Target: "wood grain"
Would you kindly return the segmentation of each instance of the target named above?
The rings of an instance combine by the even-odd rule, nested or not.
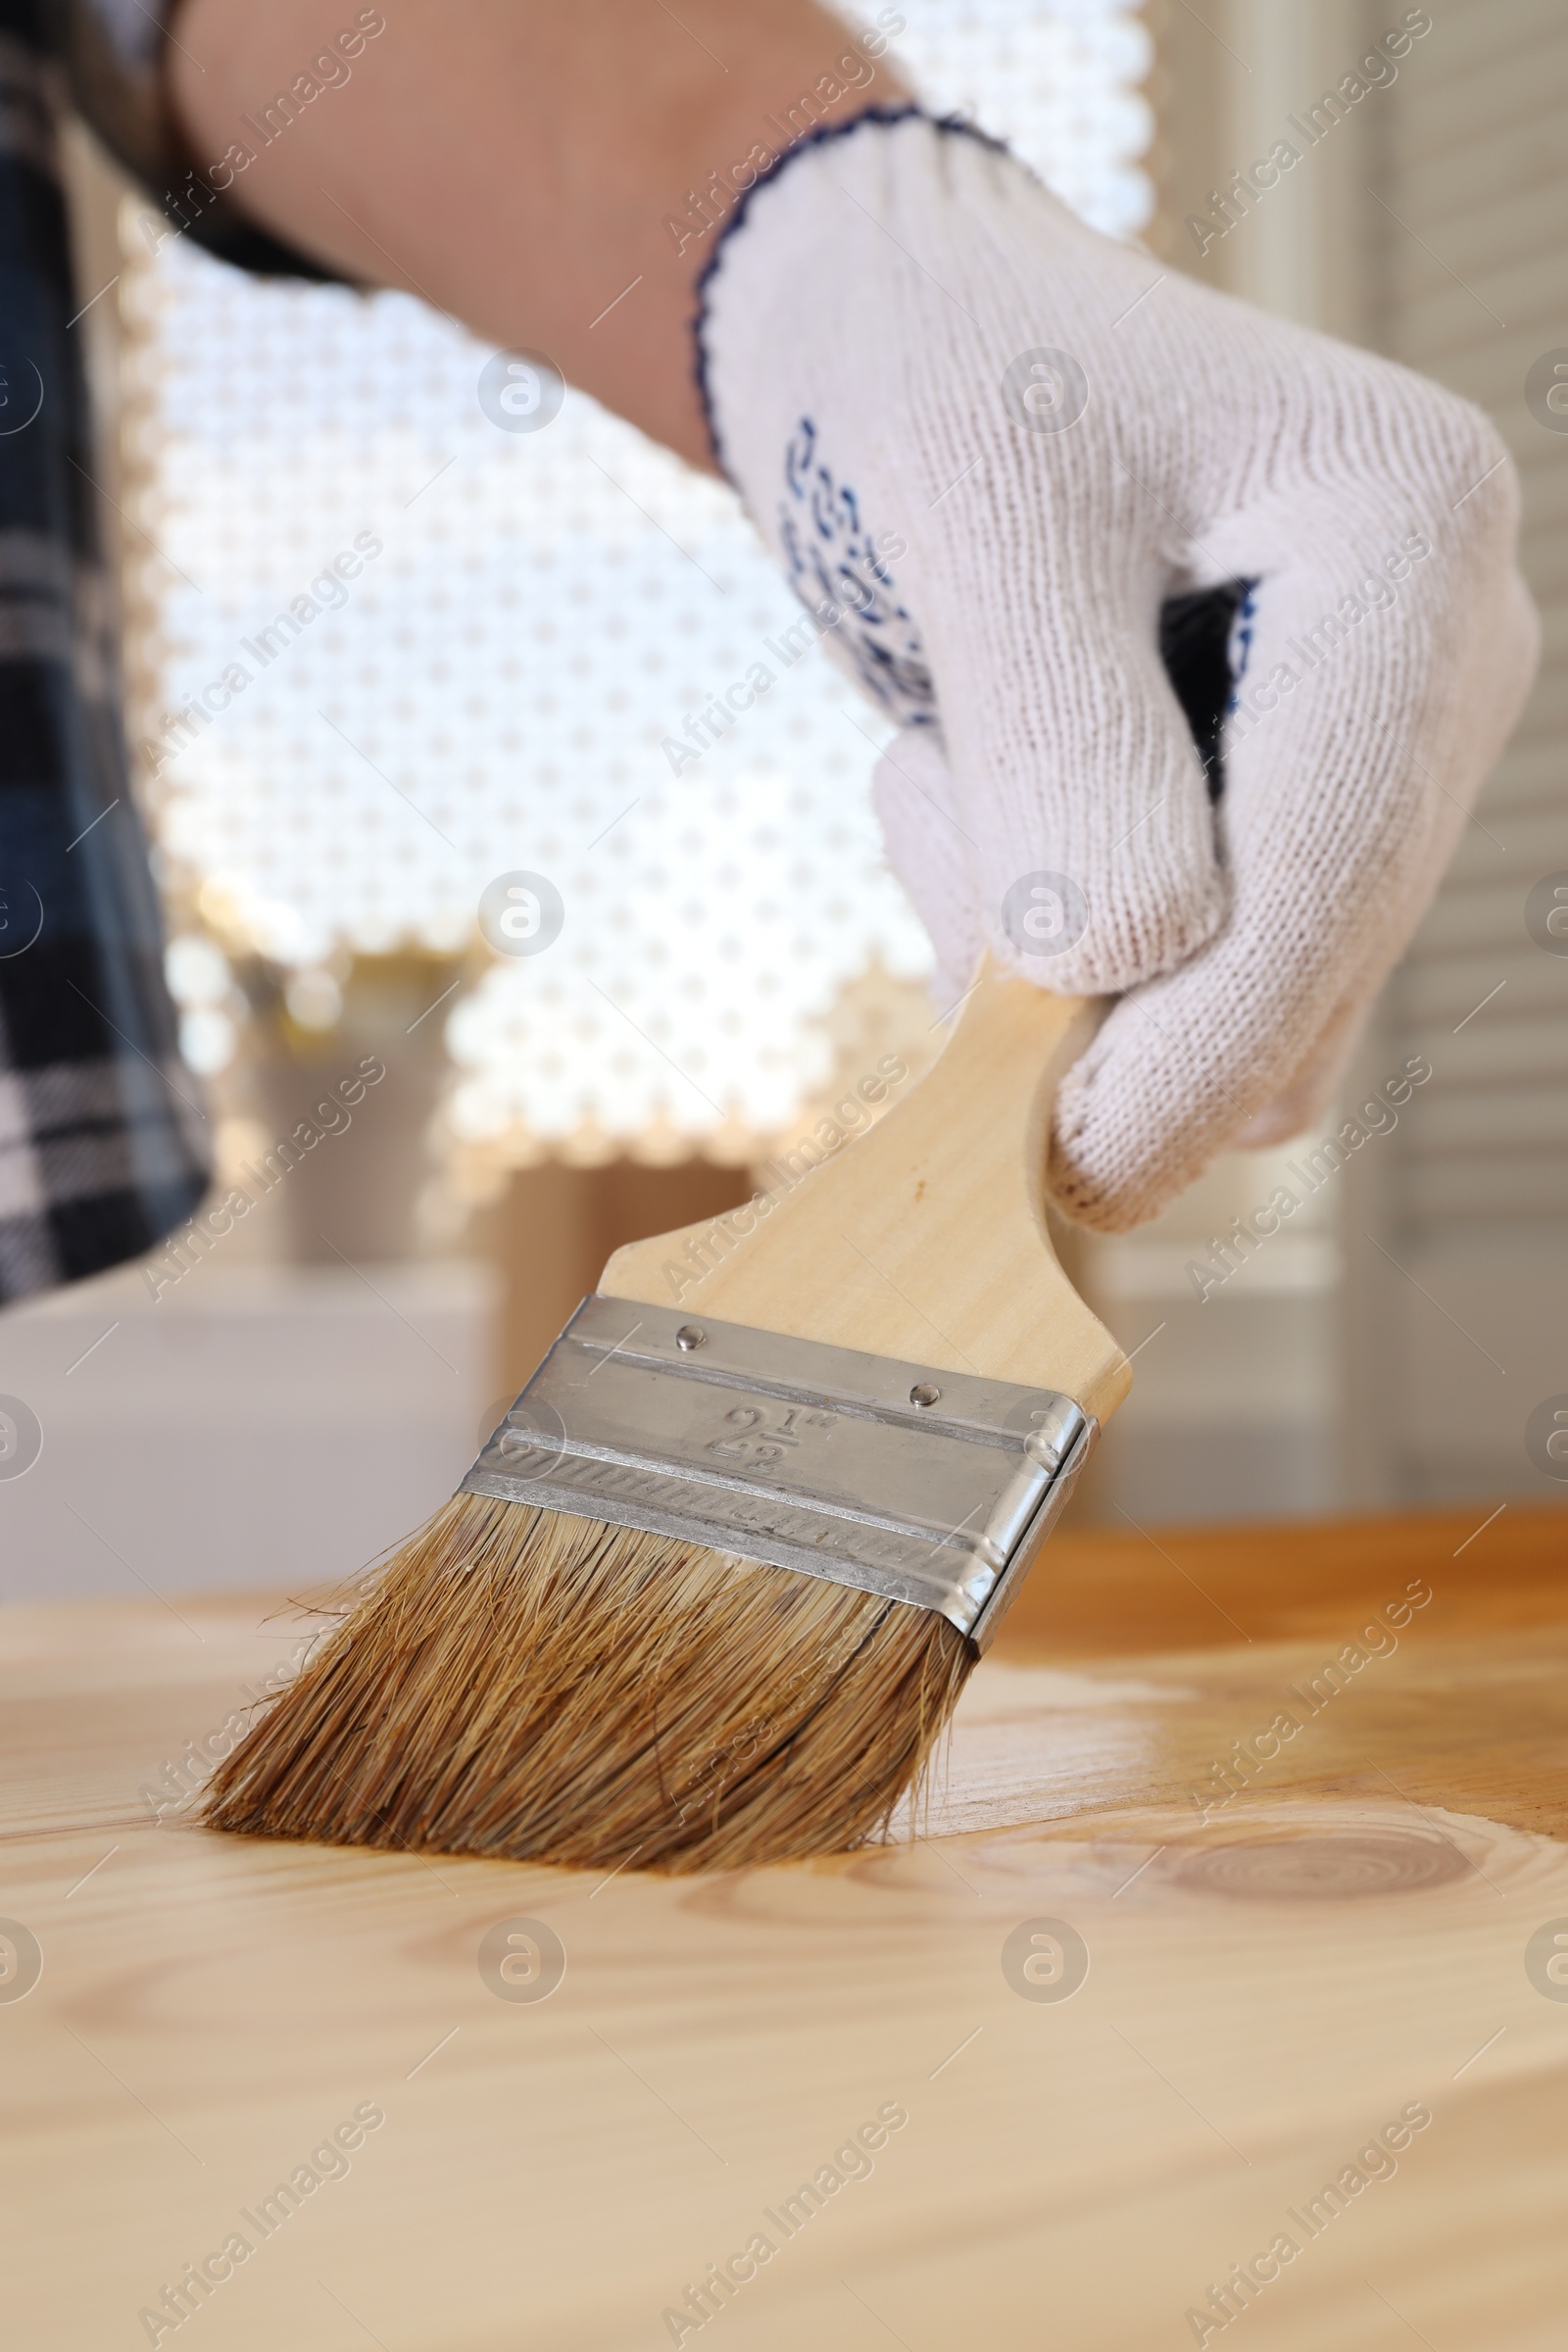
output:
[[[1088,1042],[1103,1007],[999,975],[987,964],[940,1059],[906,1098],[787,1195],[700,1280],[672,1286],[668,1269],[682,1240],[703,1227],[627,1246],[610,1259],[600,1287],[617,1297],[703,1311],[727,1321],[946,1368],[1061,1390],[1102,1422],[1126,1395],[1132,1378],[1122,1350],[1077,1295],[1054,1257],[1048,1235],[1044,1192],[1051,1110],[1059,1079]]]
[[[294,1649],[294,1621],[231,1597],[12,1609],[0,1616],[1,1912],[38,1938],[44,1974],[24,1999],[0,2002],[7,2340],[31,2352],[105,2352],[153,2340],[138,2314],[237,2229],[253,2250],[163,2342],[240,2352],[513,2352],[533,2345],[614,2352],[675,2340],[662,2314],[760,2230],[777,2250],[687,2344],[923,2352],[1152,2352],[1198,2340],[1186,2312],[1284,2230],[1299,2251],[1224,2333],[1272,2352],[1556,2352],[1564,2304],[1568,2008],[1526,1974],[1531,1936],[1568,1918],[1568,1626],[1562,1516],[1474,1515],[1297,1529],[1058,1538],[965,1698],[949,1785],[925,1838],[830,1863],[690,1884],[256,1843],[209,1836],[149,1792]],[[1196,1775],[1414,1580],[1432,1595],[1235,1801],[1201,1814],[1188,1795]],[[513,1919],[541,1921],[565,1948],[564,1980],[537,2004],[498,1998],[476,1963],[484,1934]],[[1002,1964],[1008,1937],[1060,1921],[1087,1946],[1088,1980],[1064,2001],[1024,1998]],[[889,2104],[908,2120],[787,2236],[771,2216]],[[246,2219],[346,2122],[359,2144],[266,2233]],[[1394,2158],[1367,2158],[1315,2232],[1293,2220],[1411,2104],[1432,2116]]]

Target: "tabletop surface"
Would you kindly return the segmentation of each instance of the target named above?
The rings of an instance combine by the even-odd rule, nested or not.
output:
[[[301,1628],[275,1595],[16,1607],[0,1612],[0,2074],[7,2343],[26,2352],[102,2352],[150,2342],[299,2352],[624,2352],[670,2343],[913,2352],[1151,2352],[1244,2331],[1254,2352],[1561,2352],[1568,2296],[1568,1516],[1481,1508],[1451,1517],[1056,1539],[966,1693],[946,1778],[912,1838],[834,1862],[693,1882],[309,1848],[215,1837],[190,1819],[202,1757],[297,1650]]]

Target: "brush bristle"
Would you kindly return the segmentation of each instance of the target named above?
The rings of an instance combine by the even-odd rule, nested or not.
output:
[[[967,1642],[936,1613],[662,1537],[480,1496],[457,1494],[391,1562],[376,1586],[215,1774],[205,1818],[223,1830],[318,1841],[682,1873],[751,1866],[846,1850],[882,1833],[899,1799],[918,1785],[974,1661]]]

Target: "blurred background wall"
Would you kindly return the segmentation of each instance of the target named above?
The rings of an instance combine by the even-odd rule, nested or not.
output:
[[[474,389],[491,356],[402,298],[251,286],[182,248],[77,134],[70,152],[109,525],[121,550],[132,711],[191,1062],[205,1085],[223,1176],[256,1201],[222,1238],[0,1318],[0,1391],[24,1397],[46,1433],[37,1465],[0,1487],[0,1592],[10,1595],[323,1581],[351,1572],[437,1503],[615,1245],[724,1208],[859,1075],[888,1059],[913,1076],[939,1045],[917,931],[878,862],[864,787],[883,730],[813,653],[760,729],[672,776],[662,744],[791,614],[731,503],[573,396],[549,433],[499,436]],[[1526,490],[1526,564],[1546,624],[1542,682],[1347,1083],[1347,1102],[1421,1054],[1433,1077],[1270,1245],[1200,1299],[1192,1271],[1302,1152],[1230,1155],[1153,1226],[1118,1242],[1060,1236],[1075,1277],[1135,1357],[1136,1384],[1075,1508],[1111,1523],[1275,1517],[1450,1499],[1568,1498],[1540,1432],[1568,1376],[1568,957],[1542,911],[1568,871],[1561,527],[1568,491],[1568,404],[1550,400],[1554,355],[1568,362],[1561,258],[1568,229],[1568,24],[1537,0],[1378,12],[1354,0],[1153,0],[1150,8],[908,0],[897,50],[933,95],[1006,132],[1098,223],[1239,296],[1404,359],[1484,404],[1514,450]],[[193,696],[361,528],[385,549],[231,719],[179,726]],[[515,869],[560,879],[568,925],[547,956],[509,958],[473,920],[481,889]],[[1301,160],[1262,196],[1236,180],[1283,136]],[[1402,26],[1408,40],[1392,78],[1356,76],[1372,45]],[[319,1139],[273,1182],[277,1144],[305,1121]]]

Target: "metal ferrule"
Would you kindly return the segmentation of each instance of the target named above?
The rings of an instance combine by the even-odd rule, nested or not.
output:
[[[460,1490],[656,1533],[939,1611],[982,1651],[1059,1513],[1098,1435],[1098,1424],[1068,1396],[596,1295],[585,1300],[482,1450]]]

